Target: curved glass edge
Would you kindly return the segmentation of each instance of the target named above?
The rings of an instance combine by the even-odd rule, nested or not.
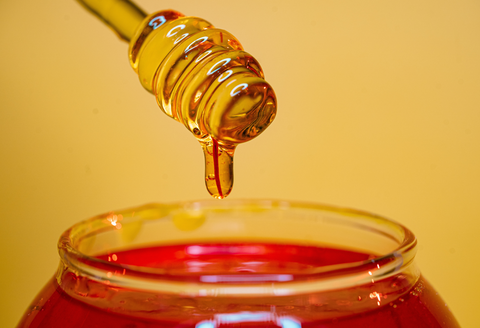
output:
[[[413,262],[416,251],[416,240],[413,234],[400,224],[371,213],[326,205],[270,200],[231,200],[219,202],[213,200],[170,204],[152,204],[120,211],[107,213],[82,222],[69,229],[61,236],[58,246],[63,265],[57,275],[58,282],[62,286],[62,277],[69,272],[109,286],[123,287],[162,293],[196,296],[234,296],[238,297],[271,296],[282,296],[341,289],[345,289],[377,282],[402,274],[412,286],[421,274]],[[295,210],[321,212],[330,214],[321,219],[360,229],[367,230],[375,234],[385,235],[399,244],[395,249],[372,260],[320,267],[307,273],[285,281],[220,284],[197,282],[193,283],[181,281],[181,276],[172,277],[158,269],[122,265],[101,260],[87,254],[81,250],[100,234],[111,233],[122,236],[122,229],[128,226],[133,227],[160,220],[173,222],[178,214],[188,213],[188,220],[198,218],[210,214],[231,214],[237,211],[255,213],[278,211],[276,219]]]

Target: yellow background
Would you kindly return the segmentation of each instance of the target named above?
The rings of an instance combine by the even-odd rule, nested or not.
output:
[[[282,1],[278,0],[214,1],[142,1],[138,4],[148,12],[170,8],[204,18],[234,34],[260,62],[279,99],[278,118],[259,139],[238,147],[235,165],[235,186],[230,198],[263,197],[321,202],[368,210],[394,219],[413,229],[419,240],[418,262],[422,271],[445,299],[463,327],[477,327],[480,323],[478,307],[480,263],[480,2],[476,0],[440,1]],[[101,212],[157,201],[166,202],[207,198],[203,177],[203,154],[198,144],[185,128],[160,112],[152,95],[143,90],[127,61],[127,45],[74,1],[0,0],[0,202],[1,212],[0,247],[0,327],[13,327],[34,296],[55,271],[58,261],[55,245],[60,234],[72,224]]]

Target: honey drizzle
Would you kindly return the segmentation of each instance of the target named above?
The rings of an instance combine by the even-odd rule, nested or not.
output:
[[[222,194],[222,189],[220,181],[219,166],[218,142],[213,138],[212,137],[213,146],[213,150],[214,168],[215,180],[217,188],[218,194],[218,198],[223,199],[224,197],[223,192]]]
[[[84,6],[109,26],[124,40],[130,42],[129,51],[130,64],[138,75],[144,88],[155,95],[158,105],[164,113],[183,124],[200,141],[205,157],[205,179],[207,189],[212,196],[220,200],[228,196],[233,186],[233,158],[235,147],[239,144],[253,139],[265,130],[273,120],[276,114],[276,99],[274,91],[264,79],[263,71],[254,57],[244,51],[238,40],[228,32],[216,28],[206,20],[196,17],[187,17],[180,13],[172,10],[163,10],[147,16],[142,10],[129,0],[77,0]]]

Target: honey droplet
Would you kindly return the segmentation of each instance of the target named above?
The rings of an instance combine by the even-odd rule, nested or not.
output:
[[[205,181],[208,192],[216,199],[222,199],[228,196],[232,189],[233,185],[233,158],[235,146],[226,147],[221,145],[213,138],[207,138],[209,139],[200,141],[205,157]]]

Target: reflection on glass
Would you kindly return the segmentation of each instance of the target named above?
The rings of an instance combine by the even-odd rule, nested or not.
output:
[[[222,66],[226,65],[227,64],[231,61],[231,58],[226,58],[219,61],[218,61],[214,64],[213,65],[207,73],[207,75],[211,75],[216,72],[220,70]],[[220,66],[218,65],[221,64]]]
[[[281,328],[302,328],[301,324],[296,320],[292,318],[286,317],[277,317],[276,312],[251,312],[245,311],[245,312],[222,314],[216,314],[213,320],[202,321],[195,326],[195,328],[218,328],[222,324],[226,326],[230,324],[253,323],[257,323],[260,325],[273,324]]]
[[[248,84],[246,83],[242,83],[236,86],[231,90],[230,95],[232,97],[237,96],[241,91],[245,90],[248,86]],[[240,89],[242,90],[239,90]]]
[[[187,46],[187,47],[184,52],[187,53],[191,50],[194,48],[192,47],[194,44],[197,45],[208,40],[208,38],[209,37],[205,36],[197,39]]]
[[[180,24],[180,25],[173,27],[166,35],[167,38],[169,38],[177,34],[178,33],[177,29],[183,30],[186,26],[184,24]]]
[[[166,22],[166,20],[164,16],[158,16],[156,17],[155,17],[150,21],[148,25],[153,27],[153,29],[156,29],[162,25]]]

